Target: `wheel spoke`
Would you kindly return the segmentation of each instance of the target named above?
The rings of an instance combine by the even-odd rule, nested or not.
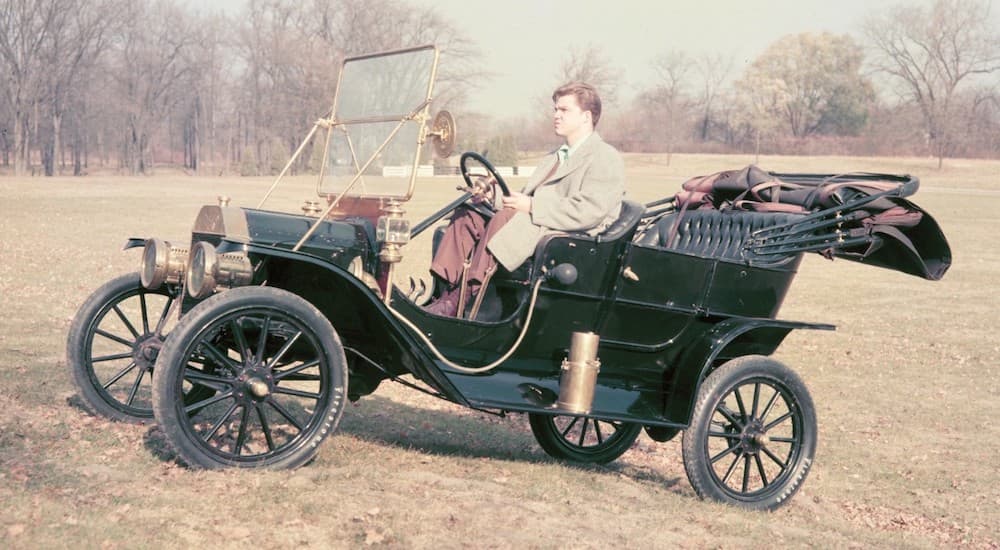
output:
[[[277,393],[316,400],[320,400],[321,394],[319,393],[315,393],[298,390],[289,388],[275,387],[274,393]]]
[[[303,370],[317,366],[320,362],[319,358],[313,360],[286,370],[274,371],[273,376],[276,381],[283,379],[288,376],[302,371]],[[310,378],[304,378],[307,380]]]
[[[717,454],[709,459],[711,463],[717,462],[721,459],[728,454],[732,453],[738,449],[739,449],[739,445],[734,445]]]
[[[737,453],[734,457],[726,472],[721,481],[722,485],[726,485],[734,472],[738,463],[739,463],[741,456]]]
[[[736,402],[739,410],[740,415],[743,419],[747,417],[747,413],[745,405],[743,401],[741,392],[739,387],[735,387],[732,392],[735,397]]]
[[[133,384],[127,400],[125,405],[131,406],[137,394],[143,378],[146,372],[146,369],[139,369],[139,373],[135,380]]]
[[[127,340],[119,336],[110,333],[102,329],[96,329],[94,334],[98,334],[116,342],[131,348],[134,346],[135,342]]]
[[[742,485],[741,493],[747,493],[748,491],[750,471],[750,455],[745,453],[744,458]]]
[[[719,437],[728,439],[732,440],[733,439],[740,439],[742,436],[738,433],[727,432],[709,431],[708,434],[709,437]]]
[[[246,337],[241,325],[238,321],[238,319],[233,319],[229,322],[236,344],[236,348],[240,358],[241,363],[246,367],[249,363],[247,359],[250,352]]]
[[[148,311],[145,292],[139,294],[140,301],[141,313],[143,328],[143,333],[146,334],[150,333],[149,328]]]
[[[185,371],[184,379],[190,381],[197,381],[199,385],[205,386],[217,391],[223,391],[227,388],[231,388],[233,385],[232,379],[213,375],[188,367]]]
[[[202,409],[213,404],[232,397],[233,395],[233,391],[227,391],[229,392],[220,393],[199,402],[186,406],[184,410],[186,414],[189,414],[193,411]],[[233,407],[235,410],[235,405]]]
[[[561,433],[562,439],[568,439],[567,436],[568,434],[578,421],[581,417],[574,417],[573,419]]]
[[[762,450],[771,460],[781,467],[782,473],[787,467],[787,462],[783,461],[771,452],[767,447],[763,447]]]
[[[779,395],[780,395],[777,389],[775,389],[773,394],[764,408],[759,418],[762,423],[765,420],[775,403]]]
[[[781,423],[793,416],[793,412],[789,411],[775,420],[768,424],[764,426],[763,431],[766,432]]]
[[[304,429],[300,422],[296,419],[288,412],[276,401],[272,399],[265,401],[287,420],[297,428],[300,432]]]
[[[243,406],[240,422],[240,426],[234,451],[234,454],[238,457],[241,453],[247,437],[247,427],[250,416],[250,411],[248,407]]]
[[[133,353],[123,353],[117,354],[97,357],[92,358],[90,362],[95,363],[123,359],[132,357]]]
[[[239,365],[235,364],[231,359],[214,345],[206,341],[201,341],[201,348],[205,350],[210,357],[210,359],[214,359],[218,363],[225,365],[235,370],[239,370]]]
[[[262,364],[264,355],[265,354],[267,338],[269,331],[271,316],[265,316],[263,320],[259,335],[257,348],[254,359],[254,364]]]
[[[581,429],[579,438],[578,442],[578,446],[583,447],[585,439],[587,433],[587,429],[590,422],[590,418],[585,418]]]
[[[274,368],[280,361],[287,352],[302,334],[302,331],[297,331],[279,350],[269,362],[266,368],[273,370]]]
[[[738,419],[733,415],[731,410],[724,405],[719,405],[716,409],[716,411],[723,415],[734,427],[741,430],[744,426],[744,422],[740,419]]]
[[[265,438],[267,446],[269,451],[273,451],[275,447],[271,431],[266,416],[265,412],[261,406],[258,403],[255,407]]]
[[[113,310],[135,339],[138,339],[139,335],[137,331],[133,325],[119,308],[119,304],[115,304],[112,308]]]
[[[757,418],[760,390],[761,385],[759,382],[754,384],[754,388],[751,418]]]
[[[212,439],[239,406],[238,402],[234,402],[226,412],[216,423],[209,432],[202,437],[203,441],[207,442]]]
[[[604,440],[603,436],[600,429],[600,424],[598,420],[594,420],[593,424],[596,437],[598,441],[598,445],[603,444]]]
[[[162,330],[165,325],[168,316],[172,305],[174,301],[174,299],[168,296],[164,307],[157,322],[154,333],[158,335],[162,335]]]
[[[138,365],[134,361],[120,371],[106,383],[102,387],[106,390]]]
[[[754,457],[760,479],[761,477],[763,488],[770,484],[769,483],[763,464],[758,453]]]
[[[791,444],[798,444],[800,440],[796,437],[770,437],[768,438],[771,442],[775,442]]]

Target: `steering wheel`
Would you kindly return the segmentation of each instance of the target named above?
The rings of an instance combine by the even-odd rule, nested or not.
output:
[[[493,211],[499,211],[496,192],[490,186],[498,186],[504,196],[510,196],[509,188],[504,180],[497,172],[494,166],[483,156],[475,152],[470,151],[462,154],[460,158],[460,170],[467,187],[467,191],[480,199],[480,204],[485,204]],[[487,170],[487,175],[471,173],[467,167],[467,163],[470,159],[478,163]]]

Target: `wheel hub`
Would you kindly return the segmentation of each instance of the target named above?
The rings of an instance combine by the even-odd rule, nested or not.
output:
[[[155,363],[163,343],[163,338],[155,334],[146,334],[139,337],[133,347],[133,359],[137,366],[145,370],[150,370]]]
[[[763,424],[759,420],[755,419],[747,423],[741,434],[740,448],[744,452],[750,454],[756,454],[770,442],[770,438],[766,434]]]
[[[246,399],[256,401],[261,401],[267,399],[273,392],[273,377],[266,369],[258,367],[250,367],[243,370],[243,372],[237,377],[240,388],[238,395]]]
[[[267,383],[257,378],[251,378],[246,384],[250,394],[257,398],[264,398],[270,394],[270,389]]]

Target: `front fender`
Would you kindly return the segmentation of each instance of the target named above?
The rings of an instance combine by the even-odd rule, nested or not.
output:
[[[702,382],[715,367],[732,358],[748,355],[771,355],[793,329],[835,330],[835,325],[785,321],[763,318],[743,318],[733,317],[718,323],[689,345],[681,355],[666,388],[668,398],[665,405],[665,417],[689,425],[697,396]]]
[[[128,239],[122,249],[123,251],[128,250],[134,248],[145,247],[147,240],[148,239],[142,238],[133,237]]]
[[[341,267],[316,256],[263,245],[247,244],[244,249],[254,259],[263,262],[266,273],[266,285],[290,291],[309,301],[326,316],[337,331],[346,347],[355,349],[376,362],[392,374],[411,373],[455,402],[466,405],[466,401],[435,365],[425,348],[394,315],[377,295],[360,280]]]

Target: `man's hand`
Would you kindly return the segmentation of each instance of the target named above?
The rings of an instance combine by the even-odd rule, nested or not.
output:
[[[502,196],[503,206],[505,208],[512,208],[518,211],[530,214],[532,201],[531,197],[522,193],[511,191],[509,196]]]

